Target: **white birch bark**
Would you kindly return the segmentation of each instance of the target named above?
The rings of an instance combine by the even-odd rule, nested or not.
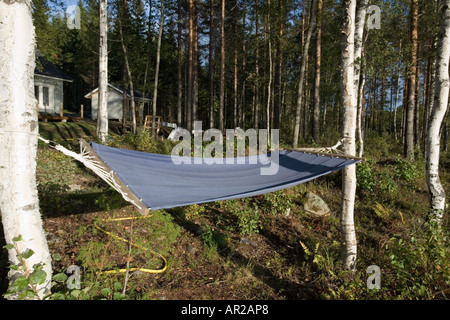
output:
[[[442,223],[445,206],[445,191],[440,181],[439,174],[440,138],[440,128],[447,110],[449,94],[449,70],[450,48],[450,0],[445,0],[442,10],[443,10],[442,16],[441,31],[436,67],[434,103],[431,112],[426,144],[426,177],[431,199],[430,198],[431,208],[431,219]]]
[[[97,123],[97,135],[103,145],[105,144],[108,136],[108,112],[107,108],[108,98],[107,91],[108,93],[108,59],[107,36],[107,0],[99,0],[99,13],[100,23],[99,29],[100,33],[99,40],[99,87]]]
[[[355,140],[356,130],[357,106],[357,97],[354,82],[354,60],[355,48],[354,44],[355,36],[355,26],[356,0],[344,0],[344,7],[343,25],[342,36],[342,68],[341,85],[342,91],[344,112],[343,121],[343,151],[347,154],[354,156],[356,152]],[[346,268],[352,271],[356,271],[357,244],[354,223],[354,210],[356,186],[356,169],[355,165],[347,166],[343,171],[343,176],[341,212],[341,258]]]
[[[13,238],[21,235],[23,240],[17,243],[20,254],[30,249],[36,252],[26,262],[31,272],[34,265],[42,265],[47,276],[45,282],[37,287],[40,298],[49,293],[52,273],[51,260],[43,228],[42,220],[40,215],[36,179],[36,161],[38,126],[36,102],[34,94],[35,39],[30,0],[0,0],[0,159],[0,209],[6,244],[13,244]],[[12,264],[19,264],[15,252],[9,249],[9,259]],[[8,276],[11,281],[21,275],[19,271],[11,270]],[[16,299],[16,295],[9,298]]]
[[[363,131],[361,127],[361,122],[362,112],[364,100],[362,96],[364,92],[365,74],[361,74],[361,70],[363,62],[363,39],[366,16],[367,10],[368,0],[358,0],[357,6],[358,8],[356,14],[355,39],[354,67],[354,94],[357,98],[357,132],[359,143],[359,147],[358,156],[362,157],[364,150],[364,146]]]

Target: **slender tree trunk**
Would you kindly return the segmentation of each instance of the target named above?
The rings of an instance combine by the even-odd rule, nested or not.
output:
[[[254,99],[255,103],[254,112],[254,127],[257,131],[259,128],[259,112],[260,108],[259,89],[259,33],[259,17],[258,13],[259,5],[259,0],[256,0],[255,5],[255,36],[256,40],[255,41],[255,95]]]
[[[107,34],[107,0],[99,0],[99,27],[100,31],[99,40],[99,75],[97,120],[97,135],[103,145],[105,144],[108,136],[108,112],[107,108],[108,100],[108,57]]]
[[[22,240],[16,243],[20,254],[32,249],[34,253],[26,262],[28,271],[33,272],[33,266],[41,265],[46,273],[45,281],[36,288],[39,299],[50,293],[52,273],[51,258],[44,232],[39,206],[36,179],[36,162],[38,127],[38,121],[36,103],[34,95],[35,38],[30,1],[1,1],[0,2],[0,84],[2,95],[0,106],[0,212],[4,235],[6,244],[14,244],[13,238],[22,236]],[[19,276],[26,276],[22,271],[10,269],[8,276],[12,282]],[[15,252],[12,248],[8,253],[10,264],[18,266],[19,262]],[[19,299],[15,294],[7,299]]]
[[[239,113],[240,117],[239,124],[241,128],[245,130],[245,107],[246,101],[245,97],[246,87],[246,43],[245,36],[244,36],[242,40],[242,72],[244,76],[242,78],[241,96],[240,111]],[[244,35],[246,32],[246,0],[243,0],[243,19],[242,23],[244,32]]]
[[[342,72],[341,85],[342,91],[344,112],[343,125],[343,150],[346,154],[355,155],[356,151],[355,142],[357,107],[357,99],[354,87],[354,64],[355,48],[354,44],[355,34],[355,26],[356,0],[343,0],[344,10],[342,40]],[[356,271],[357,246],[354,222],[354,214],[356,183],[356,166],[352,165],[343,169],[342,190],[341,234],[341,257],[346,268],[352,271]],[[361,6],[357,9],[361,10]]]
[[[220,39],[220,78],[219,101],[219,131],[224,132],[224,111],[225,100],[224,102],[225,96],[225,0],[222,0],[221,5],[221,16]]]
[[[273,69],[272,48],[271,34],[270,21],[270,4],[271,6],[270,0],[268,0],[268,7],[269,9],[267,13],[267,19],[266,23],[267,27],[268,51],[269,59],[269,78],[267,88],[267,93],[266,116],[266,127],[268,134],[270,131],[270,118],[271,120],[270,113],[270,109],[272,94]]]
[[[418,28],[418,0],[412,0],[411,5],[410,22],[411,20],[410,33],[411,50],[410,57],[410,68],[408,78],[408,96],[405,128],[406,130],[405,134],[406,136],[404,153],[405,157],[411,160],[414,160],[414,122],[415,100],[416,75],[417,59],[417,50]]]
[[[134,87],[133,80],[130,67],[129,64],[128,58],[127,47],[124,40],[123,34],[123,30],[122,21],[119,13],[118,15],[119,29],[120,38],[122,49],[124,56],[125,69],[126,69],[129,84],[130,96],[131,108],[132,130],[135,135],[136,133],[136,111],[134,93]],[[128,4],[124,3],[124,7],[125,6]],[[126,10],[126,7],[123,9]],[[154,105],[155,101],[153,101]]]
[[[192,111],[193,104],[192,106],[193,98],[193,67],[194,33],[194,0],[189,0],[189,9],[188,28],[189,32],[188,41],[188,50],[187,55],[188,53],[187,64],[187,84],[186,91],[187,89],[186,108],[186,126],[188,131],[191,132],[192,128]]]
[[[233,29],[234,35],[234,43],[233,41],[234,49],[234,55],[233,60],[234,64],[233,85],[233,126],[235,129],[238,125],[238,40],[237,42],[238,36],[238,22],[237,15],[238,17],[237,11],[238,11],[237,7],[233,10],[235,10],[234,31]]]
[[[160,57],[162,37],[164,22],[164,0],[161,0],[160,15],[160,21],[158,39],[156,57],[155,79],[154,80],[154,90],[152,100],[153,100],[152,109],[152,137],[156,139],[156,127],[155,129],[156,121],[157,104],[158,86],[159,69],[160,63]]]
[[[306,38],[305,43],[303,48],[301,69],[300,70],[300,76],[298,90],[297,101],[297,105],[294,131],[293,144],[293,148],[297,148],[298,142],[298,137],[300,132],[302,104],[303,94],[303,90],[305,75],[306,64],[307,58],[310,42],[313,26],[315,22],[317,0],[313,0],[312,6],[311,7],[311,11],[309,24]]]
[[[209,37],[209,128],[214,128],[214,64],[213,66],[214,60],[213,61],[214,54],[214,45],[213,47],[214,39],[214,0],[210,0],[210,14]]]
[[[322,21],[322,0],[318,0],[317,9],[316,39],[316,48],[315,71],[314,96],[313,117],[312,135],[314,140],[316,144],[319,143],[320,123],[320,84],[321,62],[321,43]]]
[[[449,91],[449,80],[450,38],[450,0],[445,0],[443,6],[441,29],[441,35],[438,52],[438,56],[436,66],[436,86],[434,99],[428,131],[426,149],[427,147],[426,170],[426,177],[431,198],[430,200],[432,212],[431,219],[442,223],[445,207],[445,191],[440,181],[439,174],[440,138],[440,129],[446,113],[448,105]]]
[[[178,0],[177,13],[178,17],[177,28],[177,124],[180,128],[182,125],[182,26],[181,22],[182,18],[181,9],[181,0]]]

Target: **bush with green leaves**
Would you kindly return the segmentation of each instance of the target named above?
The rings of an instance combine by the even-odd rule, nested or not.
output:
[[[386,247],[391,263],[393,269],[397,276],[397,280],[394,286],[400,294],[400,298],[404,298],[409,299],[413,298],[432,299],[441,294],[445,297],[445,293],[448,289],[450,284],[450,243],[448,237],[448,231],[439,223],[433,221],[427,222],[418,221],[419,227],[407,236],[403,237],[393,237]]]
[[[374,170],[374,164],[373,160],[369,159],[364,162],[357,164],[357,183],[358,189],[363,191],[364,192],[369,193],[373,191],[376,184],[376,178]]]
[[[254,233],[258,233],[261,227],[261,217],[259,212],[259,208],[258,203],[251,201],[250,197],[238,200],[228,200],[223,203],[224,208],[232,214],[237,218],[237,224],[239,231],[242,235],[249,235]]]
[[[34,251],[30,249],[20,252],[17,242],[22,241],[22,236],[20,235],[13,238],[13,243],[5,245],[4,248],[8,250],[14,250],[18,261],[17,264],[10,265],[9,269],[16,271],[17,273],[11,281],[8,289],[4,296],[6,298],[12,298],[22,300],[42,300],[39,287],[45,282],[48,274],[43,269],[43,264],[38,264],[31,266],[27,263],[27,259],[34,255]]]

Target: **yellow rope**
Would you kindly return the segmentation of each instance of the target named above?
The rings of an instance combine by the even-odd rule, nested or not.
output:
[[[150,249],[136,244],[128,240],[110,232],[102,228],[98,225],[96,221],[94,221],[94,227],[100,231],[116,239],[129,244],[135,247],[143,250],[148,251],[160,257],[164,264],[162,268],[160,269],[133,268],[104,271],[100,273],[105,274],[123,273],[127,271],[127,270],[132,272],[137,271],[148,273],[152,273],[152,274],[165,272],[167,268],[167,261],[164,256]],[[106,219],[101,219],[100,221],[108,222],[109,221],[117,221],[132,220],[143,219],[151,217],[151,215],[147,215],[149,216],[135,217],[114,218]]]

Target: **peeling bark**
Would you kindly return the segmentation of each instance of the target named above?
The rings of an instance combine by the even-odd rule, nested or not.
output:
[[[441,33],[436,66],[436,78],[435,76],[436,85],[433,105],[428,129],[426,148],[426,177],[430,194],[431,215],[431,219],[442,223],[445,207],[445,191],[440,181],[439,174],[440,138],[440,131],[441,125],[447,111],[449,94],[449,70],[450,48],[450,0],[445,0],[443,7]]]
[[[31,248],[35,253],[25,261],[31,269],[33,265],[42,265],[47,276],[45,282],[38,286],[38,294],[41,299],[50,292],[52,272],[51,259],[43,228],[39,207],[36,179],[36,160],[38,131],[36,102],[34,94],[35,40],[30,1],[0,1],[0,94],[2,98],[0,102],[0,108],[2,115],[0,119],[0,208],[5,240],[9,244],[13,243],[13,238],[21,235],[23,240],[17,243],[21,253]],[[11,264],[19,264],[15,252],[9,249],[9,259]],[[11,270],[7,276],[12,280],[19,276],[20,271]],[[18,298],[11,295],[10,299]]]

